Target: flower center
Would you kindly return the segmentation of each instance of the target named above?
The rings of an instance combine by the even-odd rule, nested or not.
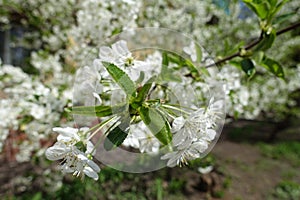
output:
[[[129,67],[134,65],[134,58],[131,56],[126,58],[124,63],[125,65],[125,67]]]

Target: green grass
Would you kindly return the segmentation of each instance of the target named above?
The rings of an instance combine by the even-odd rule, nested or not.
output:
[[[275,199],[286,200],[299,200],[300,198],[300,184],[295,182],[289,181],[282,181],[276,186],[273,192],[272,197],[277,198]]]
[[[259,143],[259,146],[261,151],[264,156],[274,159],[281,160],[285,160],[289,162],[291,164],[296,167],[299,167],[300,165],[300,142],[295,141],[291,141],[289,142],[281,142],[273,144]]]

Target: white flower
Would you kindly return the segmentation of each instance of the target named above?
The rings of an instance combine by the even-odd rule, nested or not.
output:
[[[172,128],[171,130],[174,134],[172,141],[173,147],[177,149],[173,152],[168,153],[161,158],[164,159],[169,159],[167,165],[171,167],[178,165],[187,164],[187,161],[193,159],[200,158],[204,152],[208,149],[209,145],[216,137],[216,133],[215,128],[218,126],[216,121],[221,119],[220,116],[223,106],[224,102],[220,100],[215,102],[212,97],[207,108],[200,108],[194,112],[189,115],[186,119],[182,116],[175,118],[172,124]]]
[[[191,41],[190,46],[185,47],[184,46],[183,51],[189,55],[190,55],[192,61],[195,62],[197,61],[197,54],[194,42],[192,42]]]
[[[94,105],[95,103],[94,93],[100,93],[103,91],[103,87],[100,83],[101,77],[97,68],[97,66],[93,65],[92,67],[86,66],[82,68],[79,69],[76,74],[76,78],[74,86],[74,93],[73,91],[74,96],[73,100],[74,104],[83,104],[87,106],[88,105]],[[97,97],[96,98],[99,100]]]
[[[92,160],[92,154],[94,149],[94,145],[89,141],[84,140],[88,136],[86,133],[89,128],[84,128],[78,129],[69,127],[65,128],[56,127],[52,129],[59,134],[57,138],[57,142],[53,146],[48,148],[45,153],[47,158],[53,161],[58,160],[62,160],[62,171],[66,173],[72,173],[77,176],[81,175],[83,178],[84,174],[96,180],[98,179],[98,172],[100,172],[100,168]]]
[[[142,71],[146,72],[150,70],[151,70],[151,65],[146,62],[136,60],[132,55],[127,46],[127,42],[123,40],[121,40],[111,45],[111,48],[107,46],[104,46],[100,47],[99,58],[100,56],[100,61],[104,61],[107,62],[112,63],[119,67],[127,73],[131,79],[135,81],[139,78],[140,74]]]
[[[200,154],[204,152],[207,149],[208,145],[205,141],[201,140],[200,140],[196,142],[195,142],[188,147],[188,148],[175,151],[168,153],[161,157],[161,159],[165,160],[168,159],[167,166],[169,167],[173,167],[177,165],[182,166],[182,165],[186,165],[188,164],[188,160],[192,160],[200,157]]]
[[[130,125],[130,130],[129,134],[122,144],[125,146],[130,146],[134,148],[139,148],[140,152],[143,153],[158,153],[160,145],[160,144],[159,140],[153,135],[143,122],[138,122],[140,123]]]
[[[195,112],[190,115],[189,118],[185,119],[182,116],[175,119],[172,125],[172,132],[175,133],[175,134],[172,141],[174,146],[178,148],[179,149],[184,149],[191,145],[191,143],[196,141],[200,139],[204,139],[208,141],[209,141],[213,140],[215,136],[215,132],[212,130],[207,128],[205,110],[201,108]]]

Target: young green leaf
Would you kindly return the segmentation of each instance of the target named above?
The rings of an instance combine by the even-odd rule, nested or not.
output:
[[[241,64],[241,66],[242,70],[246,73],[248,77],[252,77],[254,75],[255,71],[255,67],[251,59],[247,58],[245,59],[243,59],[240,64]]]
[[[172,139],[172,135],[170,129],[170,125],[168,121],[154,108],[142,107],[140,109],[140,114],[141,118],[145,124],[153,134],[159,141],[165,145],[169,144],[170,143]]]
[[[269,21],[271,21],[277,13],[278,13],[285,3],[286,3],[290,0],[284,0],[277,4],[277,0],[276,1],[274,0],[270,1],[273,2],[271,1],[275,2],[271,4],[272,9],[271,7],[270,11],[271,10],[269,14]]]
[[[284,72],[282,66],[276,61],[267,57],[263,57],[265,58],[263,59],[261,65],[276,76],[282,78],[284,78]]]
[[[270,5],[268,1],[262,0],[243,0],[243,1],[251,10],[255,12],[258,17],[262,20],[266,19],[269,13],[269,9]]]
[[[106,62],[102,62],[102,63],[112,77],[120,87],[124,90],[128,97],[133,96],[135,96],[135,84],[124,71],[119,68],[115,65],[111,63]]]
[[[268,34],[266,33],[265,32],[264,37],[260,43],[259,43],[255,49],[255,51],[264,51],[272,47],[273,44],[275,40],[276,36],[276,31],[274,29]]]
[[[121,113],[128,109],[128,105],[126,104],[122,104],[111,107],[111,106],[100,105],[96,106],[76,106],[71,109],[70,108],[70,113],[72,114],[88,116],[93,116],[102,117],[109,116],[113,114]]]
[[[112,129],[108,134],[104,141],[104,147],[107,151],[111,150],[116,147],[120,146],[126,138],[128,134],[129,130],[129,118],[127,117],[123,119],[121,119],[121,124],[120,124]]]

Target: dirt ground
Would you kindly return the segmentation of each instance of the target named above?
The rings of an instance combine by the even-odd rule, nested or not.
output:
[[[230,177],[231,182],[222,199],[229,200],[236,199],[251,200],[270,199],[270,194],[274,189],[274,188],[284,177],[288,173],[294,173],[293,181],[300,183],[300,167],[292,166],[284,160],[268,158],[262,155],[262,153],[257,143],[267,141],[268,145],[280,141],[287,141],[291,140],[300,142],[300,125],[296,126],[289,130],[286,129],[277,133],[276,139],[272,142],[268,141],[269,137],[270,131],[274,131],[274,126],[270,125],[262,125],[254,123],[255,128],[250,134],[249,132],[245,133],[237,139],[231,139],[230,135],[234,128],[235,127],[226,127],[223,131],[222,135],[212,152],[216,157],[218,165],[223,168],[224,173]],[[234,126],[240,128],[244,124],[239,123]]]

